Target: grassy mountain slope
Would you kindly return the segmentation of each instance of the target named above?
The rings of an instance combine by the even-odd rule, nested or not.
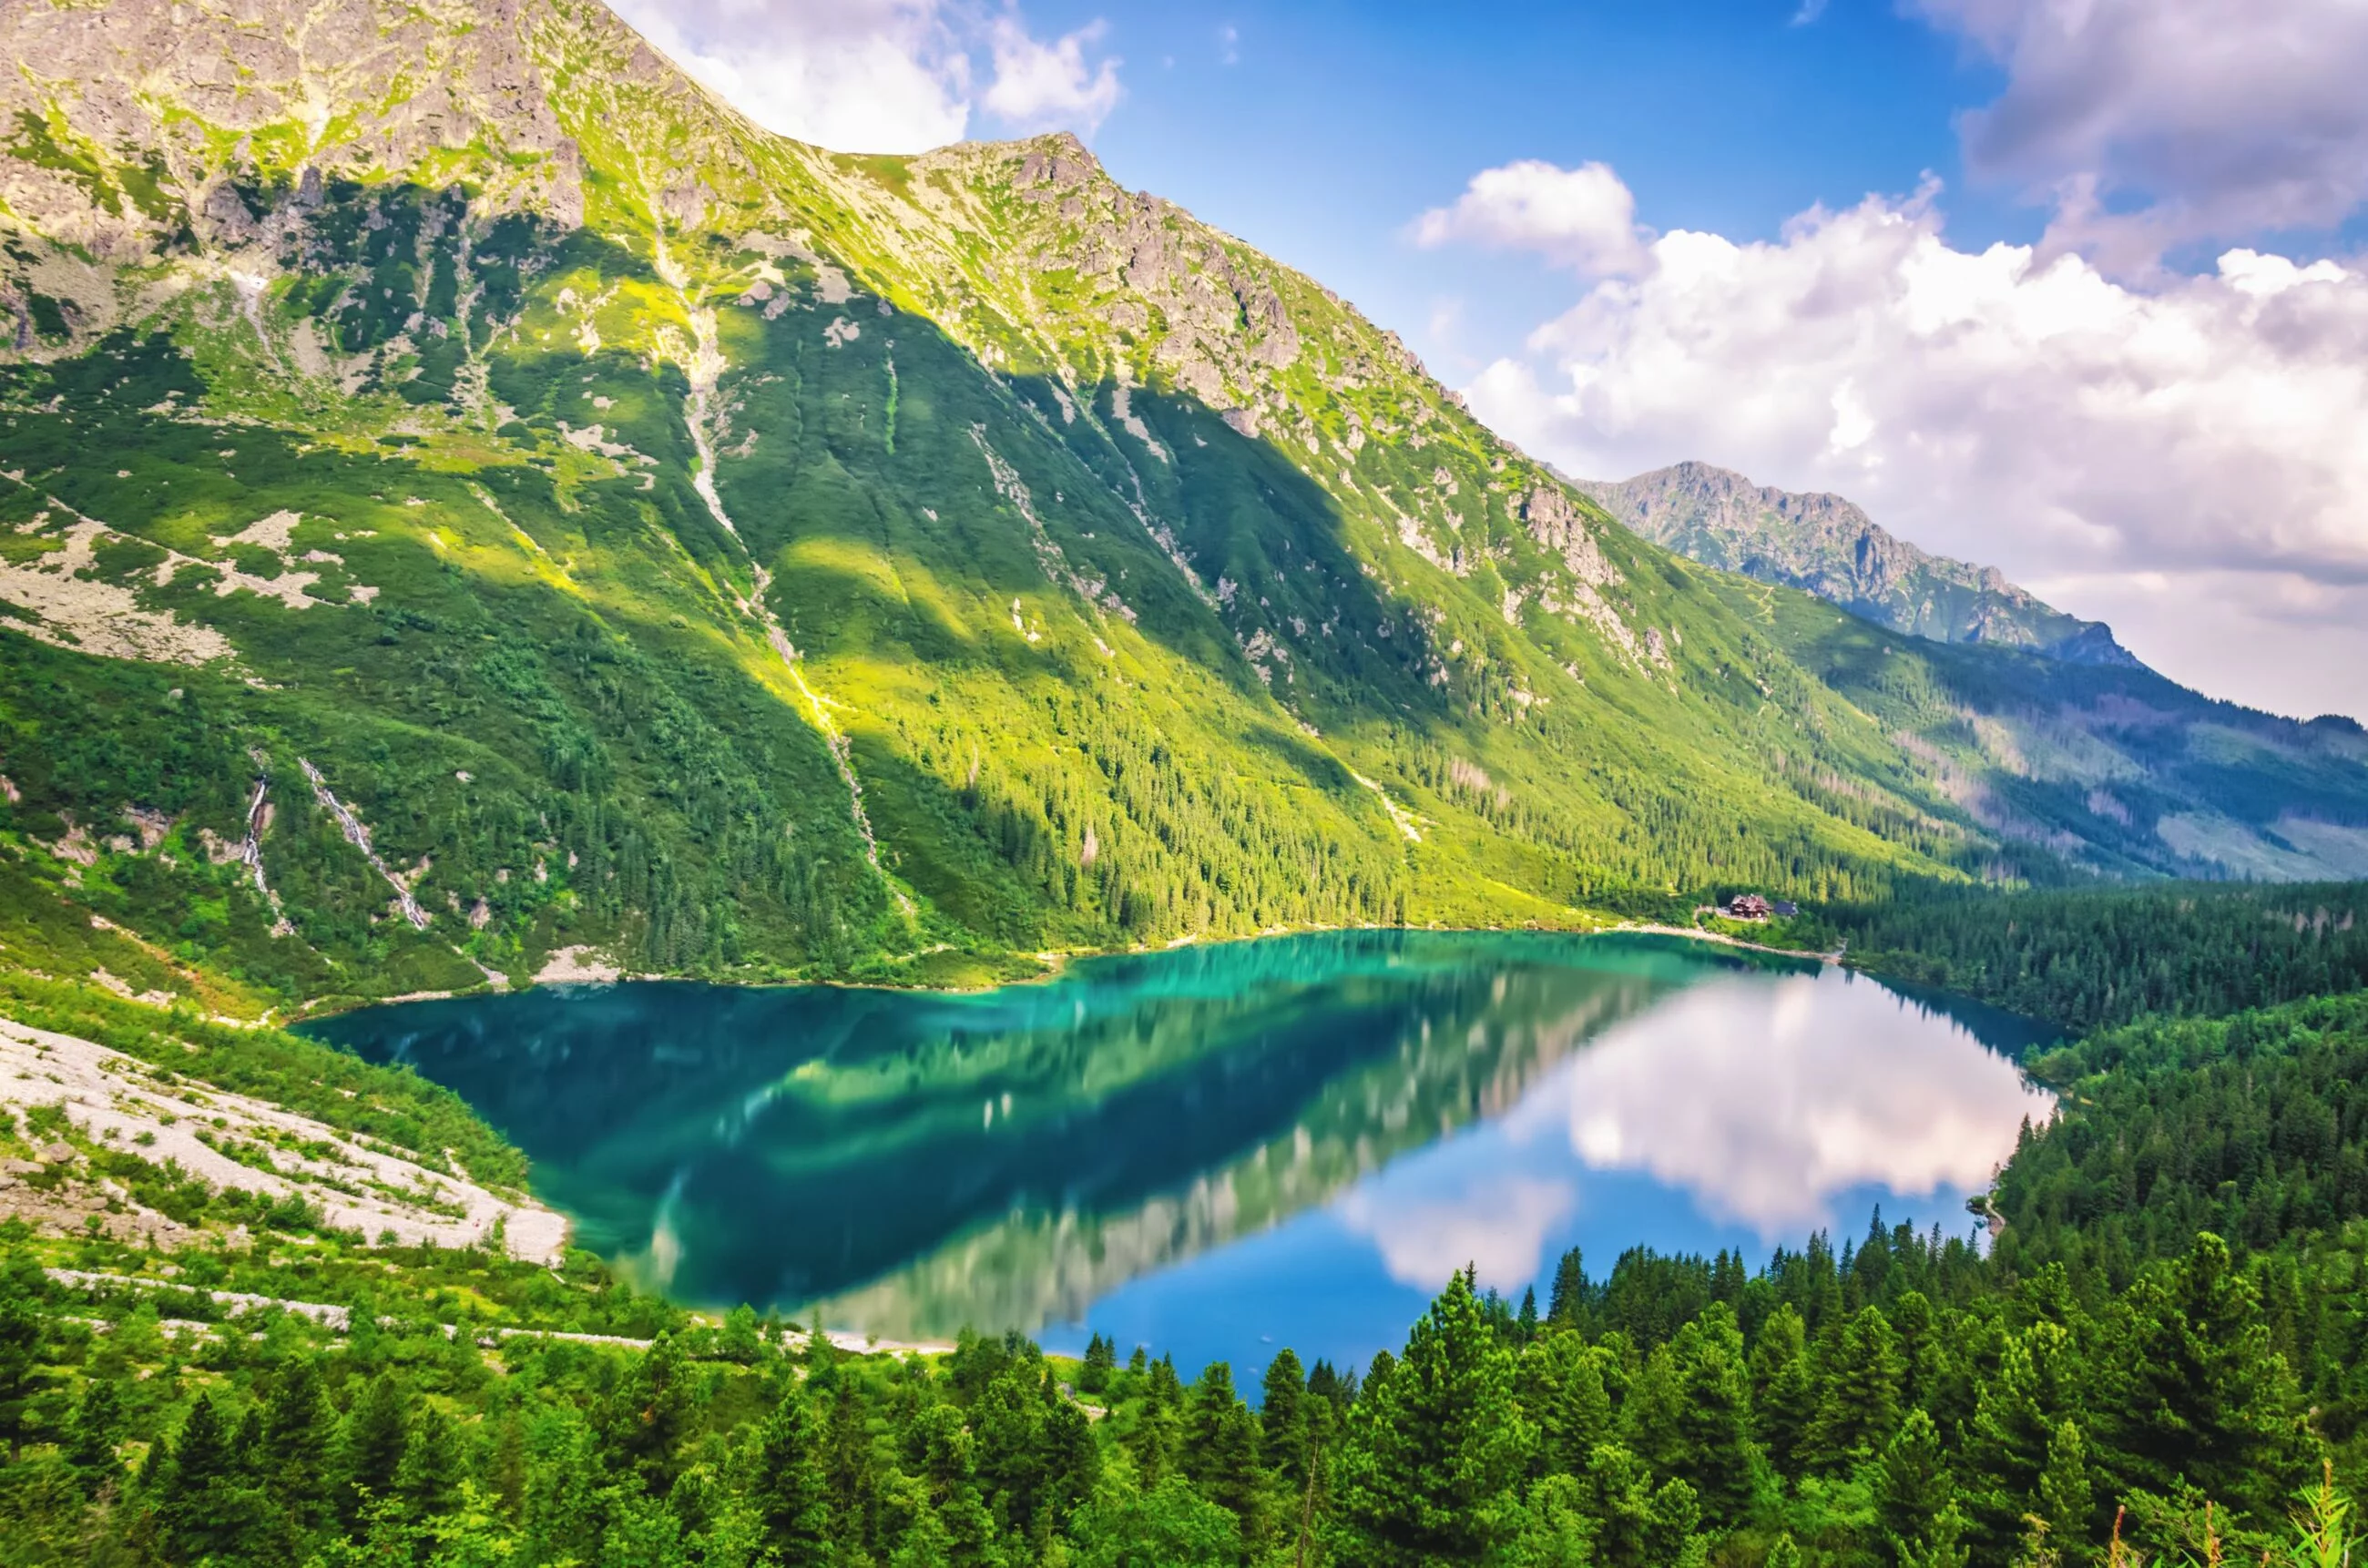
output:
[[[1398,344],[1327,292],[1165,203],[1121,190],[1068,138],[849,159],[766,134],[705,96],[594,3],[44,4],[0,17],[0,312],[17,324],[0,371],[0,862],[13,962],[229,1010],[521,981],[571,949],[647,971],[952,981],[1028,969],[1030,954],[1316,923],[1571,921],[1749,882],[1812,896],[1876,896],[1899,881],[2050,872],[2090,841],[2022,843],[1955,787],[1957,761],[1855,687],[1796,604],[1649,546],[1473,421]]]
[[[2283,881],[2368,877],[2368,737],[2352,720],[2331,716],[2303,722],[2205,698],[2145,668],[2072,663],[2019,650],[1946,644],[1891,633],[1800,597],[1766,589],[1765,611],[1782,645],[1820,681],[1882,723],[1942,792],[2002,841],[2051,849],[2074,863],[2122,877],[2165,871],[2190,877]],[[1754,591],[1727,577],[1725,591],[1737,599]]]
[[[2002,840],[2049,847],[2074,863],[2118,876],[2152,872],[2276,881],[2368,875],[2368,830],[2360,768],[2368,753],[2357,725],[2337,717],[2303,723],[2202,697],[2150,672],[2113,642],[2109,628],[2057,612],[1990,569],[1932,556],[1884,531],[1841,496],[1783,493],[1713,466],[1690,461],[1616,483],[1576,482],[1637,533],[1702,562],[1808,594],[1850,612],[1850,619],[1823,611],[1789,594],[1758,594],[1756,613],[1793,659],[1884,725],[1941,791]],[[1732,603],[1755,597],[1726,584]]]

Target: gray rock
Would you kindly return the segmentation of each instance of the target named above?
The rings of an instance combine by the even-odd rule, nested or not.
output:
[[[1887,532],[1848,499],[1829,494],[1795,494],[1757,485],[1739,473],[1691,460],[1621,482],[1570,481],[1637,534],[1704,563],[1808,592],[1877,625],[1941,642],[2001,643],[2073,663],[2138,667],[2138,661],[2115,641],[2109,627],[2058,611],[2005,578],[1997,569],[1933,555]]]

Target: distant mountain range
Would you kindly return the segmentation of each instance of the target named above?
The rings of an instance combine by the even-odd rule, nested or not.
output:
[[[2116,642],[2109,626],[2061,612],[2005,578],[1997,569],[1930,553],[1876,525],[1859,506],[1838,494],[1785,492],[1707,463],[1687,461],[1618,482],[1570,480],[1640,536],[1710,565],[1806,591],[1880,626],[1941,642],[2004,644],[2071,663],[2134,667],[2140,662]]]

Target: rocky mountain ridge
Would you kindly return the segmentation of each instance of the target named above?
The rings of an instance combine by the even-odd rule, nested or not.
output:
[[[1640,535],[1704,563],[1805,591],[1890,630],[1944,642],[1977,642],[2023,649],[2072,663],[2135,666],[2137,663],[2103,623],[2082,620],[2050,607],[1989,567],[1931,554],[1880,528],[1858,506],[1837,494],[1784,492],[1707,463],[1687,461],[1617,482],[1579,480],[1570,482]]]
[[[1032,970],[1036,955],[1328,923],[1579,924],[1745,883],[1809,898],[1967,877],[2209,871],[2260,851],[2311,865],[2368,823],[2368,782],[2350,737],[2207,704],[2146,674],[1909,642],[1664,551],[1474,421],[1397,341],[1319,285],[1110,176],[1071,137],[856,158],[769,136],[690,83],[593,0],[124,0],[0,12],[0,292],[15,329],[0,374],[0,865],[17,960],[236,1011],[596,971],[952,981]]]

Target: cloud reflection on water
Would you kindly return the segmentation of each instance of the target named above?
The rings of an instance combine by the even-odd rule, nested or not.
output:
[[[1508,1289],[1541,1275],[1575,1221],[1596,1225],[1647,1197],[1614,1177],[1646,1177],[1717,1228],[1748,1228],[1764,1244],[1798,1245],[1811,1231],[1838,1224],[1837,1201],[1874,1193],[1906,1199],[1980,1191],[2013,1149],[2021,1121],[2051,1116],[2054,1101],[1961,1025],[1866,980],[1831,970],[1782,978],[1742,975],[1708,981],[1612,1026],[1528,1091],[1502,1119],[1432,1145],[1367,1177],[1330,1208],[1341,1229],[1372,1244],[1391,1280],[1429,1290],[1467,1264]]]
[[[1829,1205],[1839,1195],[1873,1185],[1907,1197],[1983,1187],[2014,1146],[2022,1119],[2046,1119],[2054,1101],[1961,1027],[1871,983],[1830,971],[1772,982],[1750,979],[1714,982],[1682,993],[1645,1017],[1616,1026],[1508,1118],[1507,1134],[1521,1144],[1566,1127],[1570,1149],[1588,1170],[1641,1172],[1687,1192],[1709,1219],[1752,1227],[1765,1242],[1793,1241],[1836,1220]]]
[[[1498,1280],[1529,1278],[1538,1273],[1547,1236],[1571,1213],[1577,1198],[1572,1183],[1528,1176],[1513,1176],[1474,1185],[1452,1197],[1400,1200],[1382,1183],[1350,1192],[1337,1208],[1338,1216],[1349,1230],[1373,1239],[1392,1280],[1427,1290],[1437,1290],[1453,1273],[1472,1264],[1484,1278]]]

